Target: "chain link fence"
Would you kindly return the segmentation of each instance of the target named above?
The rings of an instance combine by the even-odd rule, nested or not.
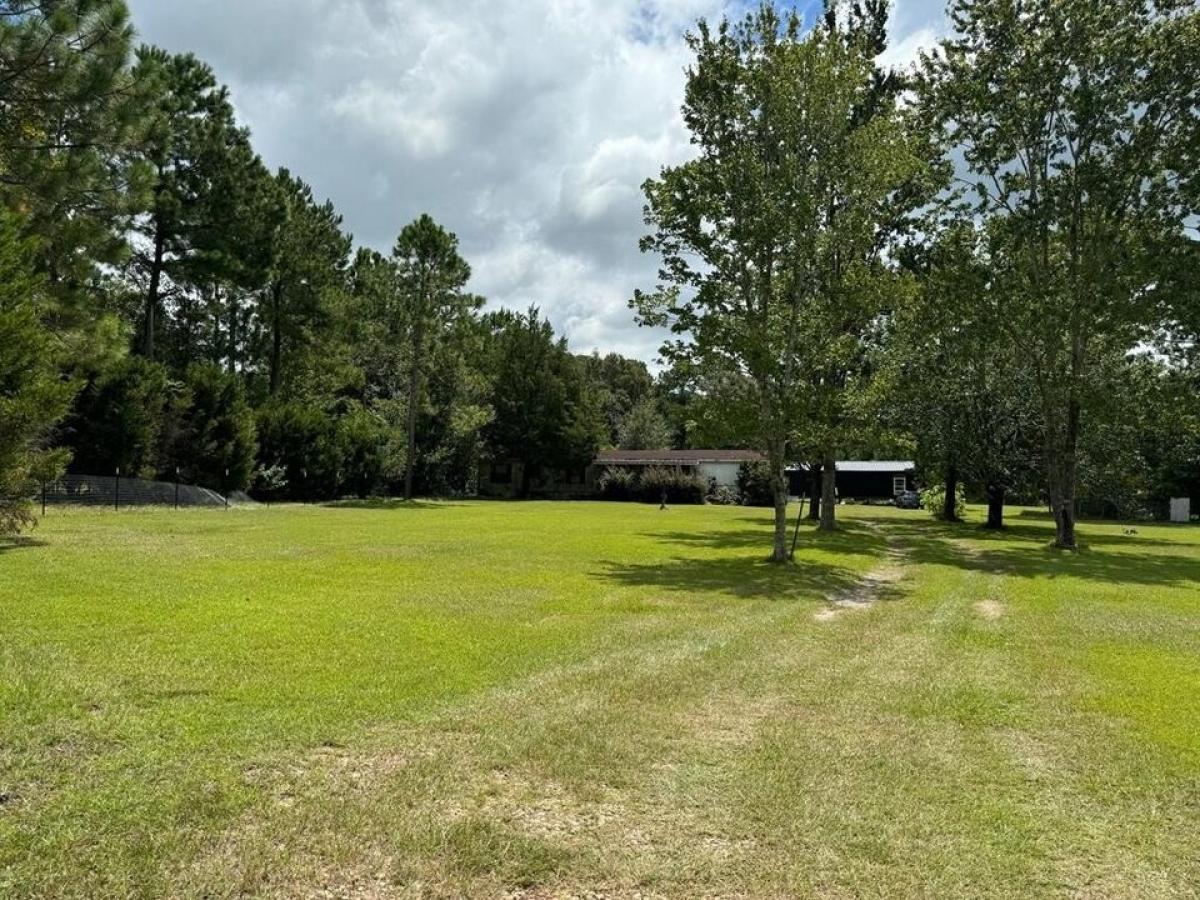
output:
[[[231,502],[238,502],[240,495],[226,497],[210,489],[182,483],[162,482],[117,476],[66,475],[54,481],[38,486],[38,494],[34,499],[45,510],[57,506],[105,507],[118,510],[124,507],[154,506],[163,507],[228,507]]]

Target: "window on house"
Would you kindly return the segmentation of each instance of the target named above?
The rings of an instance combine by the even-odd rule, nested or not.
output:
[[[907,480],[906,476],[897,476],[893,478],[894,488],[894,495],[897,495],[906,491],[907,491]]]
[[[489,479],[492,484],[512,484],[512,467],[511,463],[493,463],[491,467]]]

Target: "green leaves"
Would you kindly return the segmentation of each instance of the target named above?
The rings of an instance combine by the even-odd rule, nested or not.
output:
[[[820,446],[829,452],[853,431],[850,396],[867,376],[872,333],[896,289],[896,276],[882,253],[902,217],[920,196],[913,188],[929,169],[896,104],[897,82],[873,65],[886,31],[886,9],[878,3],[857,10],[843,31],[834,18],[802,35],[799,19],[766,3],[739,23],[722,22],[715,32],[703,22],[688,41],[697,58],[689,72],[683,114],[694,140],[695,158],[646,183],[646,223],[653,229],[641,247],[663,259],[656,290],[636,293],[632,305],[642,325],[670,327],[679,338],[662,349],[667,360],[687,362],[706,375],[708,385],[727,394],[724,421],[745,424],[740,440],[770,451],[776,467],[782,467],[787,446]]]
[[[1060,520],[1060,544],[1074,546],[1072,522],[1079,444],[1102,363],[1110,354],[1127,352],[1165,322],[1186,320],[1197,296],[1177,278],[1179,255],[1194,254],[1195,162],[1200,145],[1197,117],[1200,89],[1192,70],[1200,52],[1200,12],[1194,4],[1075,0],[954,0],[950,11],[958,33],[924,61],[921,94],[940,127],[944,147],[961,155],[976,195],[972,213],[987,220],[988,249],[1006,329],[1026,352],[1025,361],[1036,377],[1045,436],[1049,491]]]

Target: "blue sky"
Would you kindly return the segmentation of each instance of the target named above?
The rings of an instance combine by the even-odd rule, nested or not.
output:
[[[286,166],[336,203],[357,241],[386,251],[403,225],[426,210],[459,235],[475,273],[472,286],[495,306],[541,306],[578,351],[613,350],[651,361],[662,336],[635,327],[626,303],[635,288],[652,285],[656,262],[639,254],[642,181],[689,153],[679,113],[687,54],[681,37],[696,20],[744,11],[742,0],[211,0],[128,0],[142,39],[176,51],[193,51],[213,65],[219,78],[230,85],[238,111],[269,166]],[[891,61],[904,63],[935,40],[945,27],[941,0],[899,0],[894,10]],[[811,14],[823,5],[814,0],[795,4]]]

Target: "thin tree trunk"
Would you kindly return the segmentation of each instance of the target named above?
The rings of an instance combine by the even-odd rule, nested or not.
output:
[[[165,248],[165,237],[161,225],[156,227],[153,255],[151,263],[150,278],[145,307],[144,330],[142,345],[142,355],[149,360],[154,360],[156,350],[155,346],[157,310],[160,302],[161,280],[163,271]]]
[[[819,465],[814,465],[811,470],[810,483],[810,507],[808,513],[809,520],[819,522],[820,518],[822,505],[821,501],[822,489],[822,467]]]
[[[405,500],[413,499],[413,488],[416,448],[416,426],[418,397],[419,397],[423,343],[423,324],[419,322],[414,326],[413,353],[408,389],[407,429],[407,451],[405,481]]]
[[[774,440],[769,448],[768,457],[771,472],[772,490],[774,502],[774,543],[772,557],[773,562],[781,563],[789,560],[787,533],[788,484],[785,468],[786,441]]]
[[[1057,470],[1058,480],[1055,511],[1056,535],[1055,546],[1061,549],[1073,550],[1077,549],[1075,502],[1078,473],[1078,445],[1081,420],[1081,409],[1078,400],[1072,396],[1068,402],[1067,426],[1061,460]]]
[[[988,499],[988,510],[986,528],[990,530],[1001,530],[1004,526],[1004,510],[1006,499],[1006,488],[1002,485],[993,483],[988,485],[987,491]]]
[[[238,330],[240,326],[237,304],[235,295],[231,292],[228,300],[229,316],[228,355],[228,370],[230,374],[236,374],[237,366]]]
[[[828,532],[836,529],[836,461],[831,453],[827,453],[822,468],[822,494],[820,506],[820,530]]]
[[[276,396],[280,387],[282,356],[282,296],[283,286],[282,282],[276,282],[272,287],[272,343],[269,374],[269,392],[270,396]]]
[[[959,480],[957,467],[952,461],[947,468],[945,478],[945,494],[943,506],[942,517],[945,521],[955,523],[960,522],[957,512],[957,499]]]

